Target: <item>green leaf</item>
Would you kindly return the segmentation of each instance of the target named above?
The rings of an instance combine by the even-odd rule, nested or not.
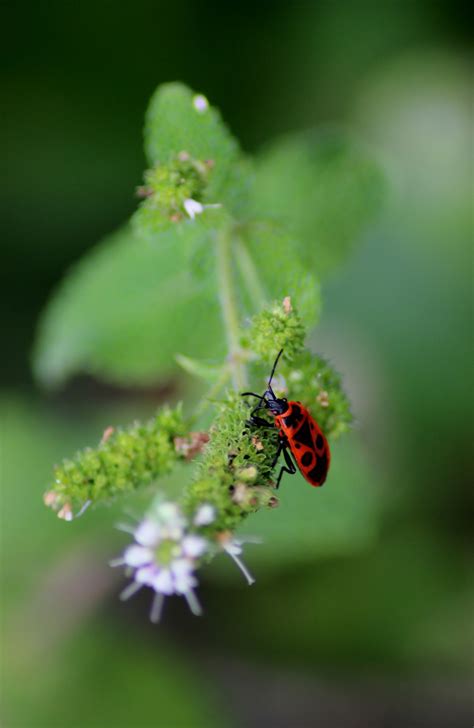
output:
[[[72,375],[81,372],[100,376],[117,383],[146,384],[170,374],[175,368],[175,354],[180,350],[193,357],[211,357],[224,355],[224,342],[219,333],[221,325],[219,305],[215,293],[214,269],[209,260],[209,249],[213,244],[211,231],[196,220],[181,224],[161,233],[152,243],[139,238],[127,226],[109,237],[87,255],[70,271],[47,307],[41,320],[34,355],[35,374],[44,385],[56,386]]]
[[[181,354],[177,354],[175,358],[179,366],[187,373],[198,378],[213,382],[221,376],[223,372],[223,368],[222,365],[213,365],[203,361],[199,361],[190,357],[185,356]]]
[[[194,158],[203,162],[211,160],[212,167],[205,193],[204,201],[212,203],[226,203],[232,207],[239,195],[238,188],[244,187],[245,171],[241,166],[241,155],[238,144],[223,122],[218,111],[209,105],[201,110],[195,99],[205,99],[195,94],[191,89],[180,83],[170,83],[158,87],[150,102],[146,115],[145,130],[145,150],[150,165],[169,162],[182,152],[186,152]]]
[[[290,297],[306,325],[315,325],[319,318],[321,305],[319,284],[314,274],[303,265],[297,254],[299,244],[292,235],[287,233],[279,225],[263,222],[247,223],[240,231],[238,238],[234,243],[238,273],[240,277],[241,296],[249,311],[258,312],[262,306],[276,300],[281,302],[286,296]]]
[[[299,240],[298,254],[307,267],[320,274],[341,261],[379,210],[385,193],[384,178],[372,152],[346,134],[335,132],[320,134],[310,132],[288,136],[276,141],[265,150],[257,160],[255,181],[254,214],[260,216],[268,214],[274,221],[283,223]]]

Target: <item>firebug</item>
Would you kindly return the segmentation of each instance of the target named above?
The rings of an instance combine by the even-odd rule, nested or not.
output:
[[[252,410],[248,424],[259,427],[276,427],[279,431],[279,438],[278,449],[272,467],[274,467],[283,452],[285,463],[281,468],[277,479],[276,488],[278,488],[284,472],[295,474],[298,468],[305,479],[314,487],[322,486],[326,479],[330,463],[330,450],[326,438],[318,424],[307,409],[301,402],[289,401],[285,398],[277,398],[272,388],[271,384],[278,362],[283,350],[281,350],[275,360],[267,386],[267,389],[262,396],[252,392],[244,392],[241,396],[253,396],[260,400],[259,404]],[[262,418],[257,416],[258,411],[267,409],[274,417],[273,424]]]

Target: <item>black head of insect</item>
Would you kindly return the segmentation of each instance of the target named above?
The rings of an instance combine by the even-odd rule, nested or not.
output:
[[[254,412],[264,408],[269,409],[273,415],[279,415],[284,413],[288,408],[288,402],[286,398],[277,398],[272,388],[271,383],[280,357],[284,350],[280,350],[275,360],[268,382],[267,389],[262,396],[252,392],[245,392],[240,396],[253,396],[257,398],[261,401],[261,404],[255,408]]]

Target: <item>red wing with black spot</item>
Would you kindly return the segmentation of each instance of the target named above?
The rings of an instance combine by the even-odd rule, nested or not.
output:
[[[277,426],[286,437],[290,448],[299,469],[305,479],[312,485],[316,487],[322,486],[326,479],[330,463],[330,452],[328,443],[318,424],[300,402],[288,402],[288,408],[284,414],[275,417]]]

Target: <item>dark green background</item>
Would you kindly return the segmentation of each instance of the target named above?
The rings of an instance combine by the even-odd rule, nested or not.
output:
[[[4,216],[2,259],[5,466],[3,492],[2,552],[5,642],[10,675],[5,679],[5,725],[26,728],[58,726],[247,726],[466,725],[470,719],[468,676],[471,668],[469,562],[471,408],[469,231],[468,44],[467,4],[421,1],[318,2],[162,3],[57,2],[4,4],[2,160],[7,164],[0,195]],[[121,584],[105,563],[124,543],[111,529],[119,512],[98,512],[70,527],[55,520],[40,503],[53,461],[96,439],[104,425],[151,413],[163,391],[130,394],[81,378],[59,393],[42,394],[31,380],[29,355],[39,312],[67,266],[130,215],[144,164],[140,131],[147,100],[158,83],[180,78],[212,99],[249,153],[279,133],[321,125],[346,125],[372,147],[385,167],[390,190],[385,210],[348,261],[323,282],[324,316],[315,344],[345,375],[358,423],[343,448],[353,448],[375,487],[381,510],[365,544],[339,555],[314,556],[259,571],[257,585],[249,592],[227,570],[210,567],[202,591],[207,617],[194,621],[179,602],[168,606],[163,625],[156,629],[147,623],[147,597],[122,605],[116,599]],[[158,383],[172,396],[180,394],[179,382]]]

